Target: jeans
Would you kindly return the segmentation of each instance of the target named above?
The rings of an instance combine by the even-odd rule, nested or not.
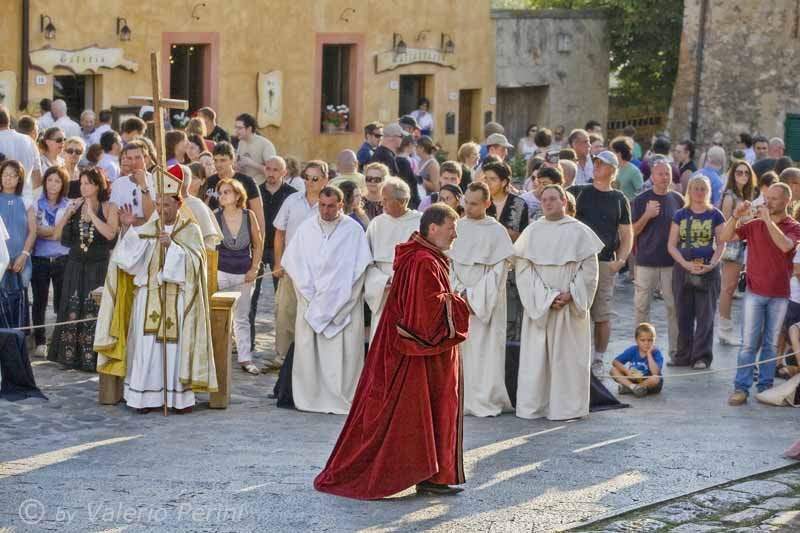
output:
[[[263,259],[258,272],[259,278],[255,281],[255,285],[250,304],[249,317],[250,329],[251,351],[255,349],[255,320],[257,312],[258,302],[260,297],[263,278],[261,276],[267,271],[266,267],[269,267],[269,271],[274,269],[274,249],[265,249],[263,255]],[[269,277],[272,279],[274,291],[277,291],[278,279],[272,276]]]
[[[33,298],[32,308],[32,317],[33,325],[42,325],[44,323],[51,281],[53,288],[53,300],[54,312],[58,312],[60,302],[64,271],[67,260],[66,256],[52,258],[33,256],[32,261],[32,269],[31,286]],[[34,329],[35,342],[37,346],[46,344],[46,331],[43,327]]]
[[[737,365],[751,364],[755,362],[760,343],[761,348],[759,361],[775,358],[776,354],[776,346],[778,335],[783,323],[788,306],[788,298],[774,298],[757,295],[748,289],[745,294],[743,310],[742,343],[738,356]],[[776,366],[776,361],[759,364],[759,377],[756,391],[761,392],[772,387]],[[736,390],[748,393],[753,383],[753,366],[737,370],[734,385]]]

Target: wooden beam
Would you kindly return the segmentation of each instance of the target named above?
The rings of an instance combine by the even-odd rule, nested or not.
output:
[[[184,110],[188,110],[189,106],[189,102],[185,100],[171,99],[160,99],[160,101],[162,108]],[[134,105],[153,105],[153,98],[141,96],[128,97],[129,104]]]

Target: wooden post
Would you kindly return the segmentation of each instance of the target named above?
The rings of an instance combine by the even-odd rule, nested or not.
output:
[[[105,405],[114,405],[118,403],[122,400],[124,391],[124,378],[103,373],[99,373],[98,403]],[[102,299],[103,287],[99,287],[90,294],[99,308]]]
[[[225,409],[229,406],[231,390],[231,365],[233,322],[233,309],[239,296],[239,292],[218,292],[211,298],[211,317],[212,337],[218,386],[218,392],[210,394],[210,408]]]

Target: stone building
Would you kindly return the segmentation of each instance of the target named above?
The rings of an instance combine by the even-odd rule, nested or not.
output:
[[[609,61],[609,47],[606,15],[603,11],[554,9],[550,10],[493,10],[492,15],[496,22],[497,54],[496,66],[497,88],[497,119],[506,129],[506,134],[514,144],[524,134],[531,123],[553,127],[563,124],[568,132],[575,127],[583,127],[588,120],[594,119],[605,125],[608,117]]]
[[[800,67],[800,3],[793,1],[685,0],[683,30],[681,40],[678,78],[674,90],[670,115],[669,130],[673,139],[694,138],[699,144],[708,145],[716,132],[722,132],[725,145],[731,148],[738,133],[744,131],[785,138],[788,152],[795,160],[800,159],[800,86],[797,82],[797,72]]]
[[[373,0],[221,0],[174,2],[103,0],[60,2],[53,0],[4,0],[0,27],[5,43],[0,49],[0,99],[18,114],[25,110],[36,114],[40,99],[58,97],[68,100],[71,114],[78,115],[82,109],[114,108],[118,117],[137,112],[128,106],[128,96],[151,94],[149,51],[160,51],[163,95],[190,100],[190,111],[208,105],[217,110],[221,124],[230,131],[236,115],[246,111],[258,116],[260,131],[274,142],[280,153],[304,158],[319,157],[332,161],[342,148],[357,148],[363,140],[363,125],[372,120],[391,121],[416,108],[419,97],[429,97],[436,124],[434,139],[453,154],[461,139],[479,139],[485,114],[495,112],[495,33],[489,0],[470,0],[468,10],[463,0],[406,0],[401,7]],[[324,113],[326,105],[348,105],[351,115],[346,123]]]

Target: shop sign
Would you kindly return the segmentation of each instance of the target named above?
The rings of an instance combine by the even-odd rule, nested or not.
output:
[[[47,46],[30,52],[29,57],[31,67],[38,69],[48,74],[52,73],[57,66],[70,70],[75,74],[97,73],[100,68],[112,69],[120,68],[134,72],[138,70],[138,65],[135,61],[124,58],[123,49],[119,48],[100,48],[95,44],[85,48],[76,50],[62,50]]]
[[[418,63],[429,63],[456,69],[454,54],[448,53],[435,49],[407,48],[404,53],[399,53],[393,50],[379,53],[375,55],[376,63],[376,73],[392,70],[402,66]]]

